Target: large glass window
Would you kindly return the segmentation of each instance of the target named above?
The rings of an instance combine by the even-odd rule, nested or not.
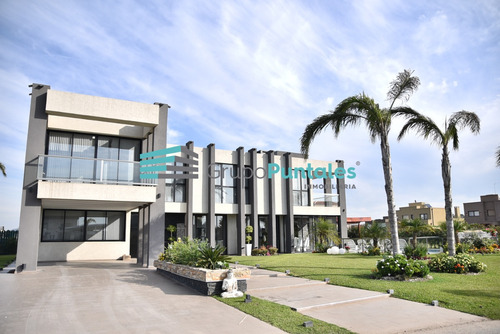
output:
[[[245,166],[244,173],[244,186],[245,200],[245,204],[249,205],[250,203],[251,205],[252,195],[251,191],[252,187],[252,180],[251,176],[252,174],[252,170],[250,166]]]
[[[138,182],[140,165],[130,163],[130,161],[139,161],[141,144],[141,140],[106,136],[102,136],[85,134],[54,131],[49,132],[47,155],[51,156],[47,159],[44,172],[46,177],[87,181],[98,180],[105,182],[113,181],[128,182]],[[67,159],[67,157],[72,157],[75,159]]]
[[[296,206],[309,206],[308,180],[306,171],[302,169],[295,169],[293,175],[294,175],[293,182],[293,204]]]
[[[166,179],[166,193],[165,197],[167,202],[186,202],[186,196],[185,192],[186,188],[186,179]],[[175,163],[176,166],[183,166],[183,163]],[[179,174],[182,174],[182,172],[175,172]],[[168,163],[171,165],[173,163]]]
[[[227,231],[227,220],[226,215],[216,215],[215,218],[215,239],[217,245],[219,245],[223,246],[227,248],[227,237],[226,239]]]
[[[258,216],[258,225],[259,229],[258,233],[259,239],[259,246],[267,246],[268,238],[268,216]]]
[[[57,210],[48,209],[44,211],[42,227],[42,241],[125,241],[125,212],[105,211]]]
[[[206,232],[206,226],[207,226],[206,222],[207,218],[206,215],[194,215],[193,224],[193,238],[196,239],[205,240],[207,239]]]
[[[236,194],[237,196],[235,178],[231,175],[234,175],[236,166],[228,164],[215,164],[215,172],[218,176],[215,181],[215,191],[216,203],[224,203],[233,204],[237,202]]]

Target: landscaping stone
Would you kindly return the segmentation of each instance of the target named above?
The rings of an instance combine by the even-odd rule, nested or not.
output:
[[[165,276],[173,279],[196,290],[205,295],[209,296],[222,293],[222,284],[227,275],[228,270],[226,269],[211,270],[209,269],[192,267],[163,261],[155,260],[154,265],[159,273]],[[238,290],[244,292],[247,290],[247,286],[246,279],[250,278],[251,274],[250,269],[246,268],[237,268],[233,270],[234,277],[238,280]]]

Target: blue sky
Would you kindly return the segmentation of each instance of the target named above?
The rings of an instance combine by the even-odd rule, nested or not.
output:
[[[197,147],[213,143],[222,150],[240,147],[298,152],[300,137],[305,126],[317,116],[331,110],[343,99],[363,91],[383,106],[387,106],[386,95],[389,84],[402,69],[413,69],[423,83],[407,104],[442,124],[451,113],[461,110],[475,111],[481,119],[481,134],[475,137],[466,131],[460,134],[460,151],[451,153],[453,201],[463,210],[463,202],[478,201],[480,195],[500,192],[500,169],[495,167],[494,151],[500,143],[500,4],[496,1],[149,1],[42,1],[2,0],[0,4],[0,160],[7,166],[8,178],[0,178],[0,224],[10,229],[18,226],[27,125],[30,101],[28,85],[34,82],[51,85],[52,89],[149,103],[162,102],[170,104],[168,142],[180,145],[192,139]],[[346,129],[336,140],[328,129],[316,139],[311,150],[311,158],[323,160],[344,160],[347,167],[357,165],[356,190],[347,190],[347,216],[383,217],[387,211],[379,145],[371,143],[364,127]],[[404,206],[417,199],[444,208],[439,148],[412,135],[398,143],[396,137],[403,120],[393,123],[391,144],[396,206]]]

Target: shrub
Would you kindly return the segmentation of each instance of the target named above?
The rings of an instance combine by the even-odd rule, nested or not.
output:
[[[427,246],[422,244],[417,244],[416,248],[411,245],[407,245],[404,249],[404,254],[405,254],[407,258],[417,259],[421,259],[426,257],[428,250]]]
[[[223,245],[218,245],[214,248],[210,247],[207,243],[200,246],[200,256],[198,261],[197,266],[204,268],[211,269],[225,269],[229,268],[229,264],[227,262],[230,258],[226,255],[222,254],[227,250]]]
[[[430,271],[428,265],[424,261],[418,260],[408,259],[403,255],[398,254],[395,256],[385,256],[384,259],[377,261],[377,267],[375,273],[377,277],[401,277],[405,278],[418,277],[426,277]]]
[[[329,246],[323,243],[317,243],[315,249],[316,247],[316,252],[321,253],[326,253],[329,247],[327,247]]]
[[[451,257],[445,254],[441,254],[437,256],[429,261],[429,266],[430,270],[434,272],[453,273],[460,273],[476,272],[476,273],[484,271],[486,269],[486,265],[473,257],[472,255],[462,253]]]
[[[278,248],[270,246],[262,246],[259,248],[254,248],[251,253],[252,256],[259,256],[273,255],[277,254],[278,250]]]
[[[274,255],[277,254],[278,250],[278,248],[274,247],[270,247],[268,248],[270,255]]]
[[[183,240],[175,241],[167,247],[165,248],[164,253],[160,255],[159,260],[171,262],[176,264],[180,264],[192,266],[196,266],[200,258],[200,248],[208,244],[206,242],[199,240],[196,239],[192,240]]]
[[[380,256],[381,254],[380,248],[378,247],[372,247],[371,245],[368,249],[368,254],[366,255],[373,256]]]

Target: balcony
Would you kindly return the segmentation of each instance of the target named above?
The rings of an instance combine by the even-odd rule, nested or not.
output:
[[[313,198],[313,206],[316,207],[338,207],[339,205],[339,195],[337,194],[324,194],[319,196],[315,196],[318,194],[312,194],[316,197]]]
[[[37,181],[44,181],[70,182],[85,183],[119,185],[148,186],[155,186],[154,180],[148,179],[140,179],[140,166],[138,161],[130,161],[106,159],[96,159],[61,156],[39,155],[38,159],[37,170]]]
[[[27,165],[36,168],[36,179],[32,184],[37,184],[37,198],[41,200],[43,208],[94,210],[111,210],[128,211],[145,204],[156,202],[156,185],[153,180],[140,180],[139,162],[107,159],[94,159],[58,156],[40,155],[37,160]]]

